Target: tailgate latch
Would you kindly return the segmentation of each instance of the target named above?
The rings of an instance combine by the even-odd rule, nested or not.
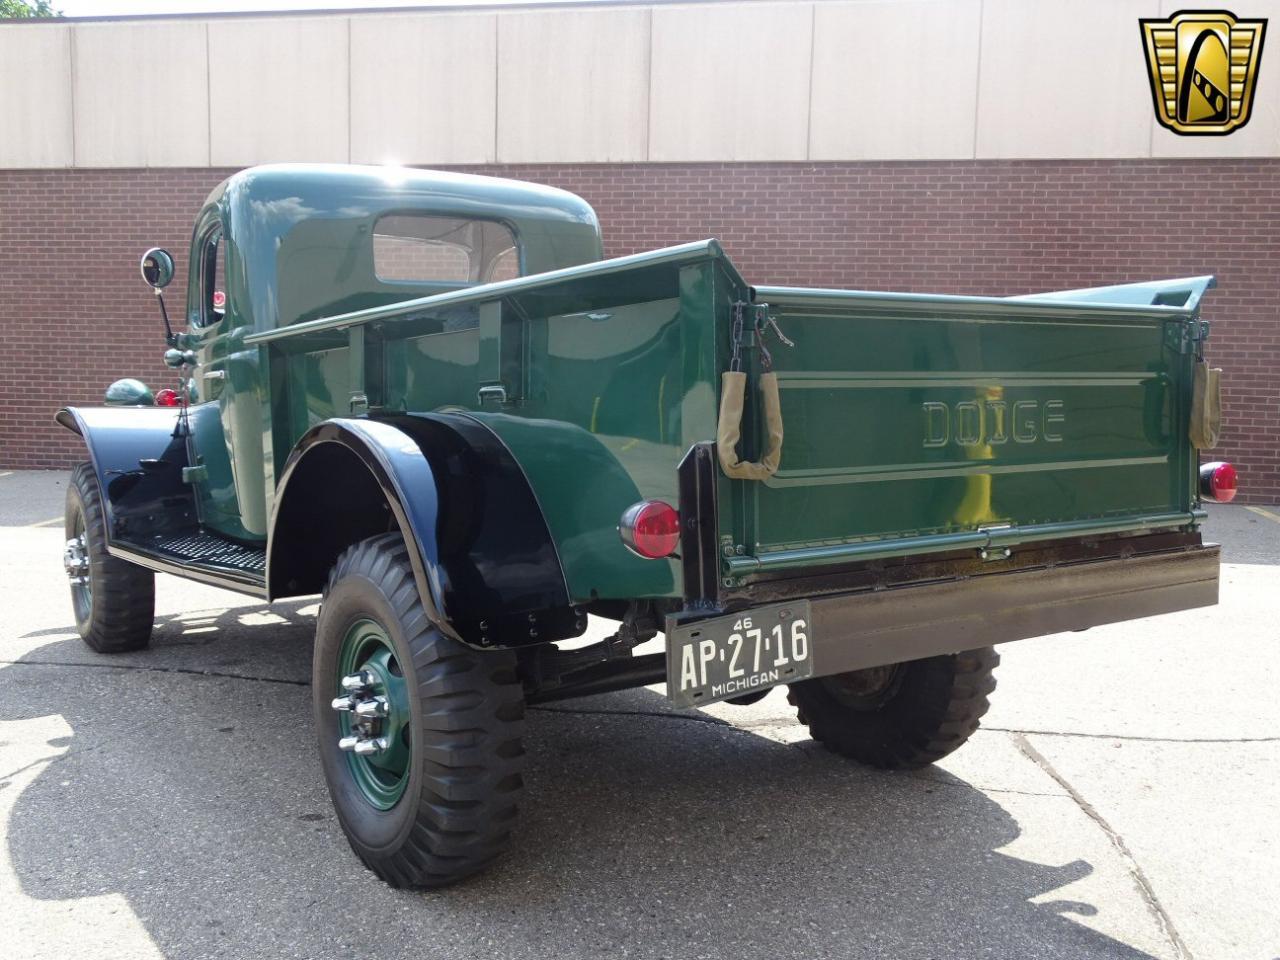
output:
[[[1203,345],[1209,334],[1209,325],[1207,321],[1199,320],[1180,321],[1170,319],[1165,326],[1165,340],[1167,348],[1180,354],[1193,353],[1199,357],[1203,355]]]

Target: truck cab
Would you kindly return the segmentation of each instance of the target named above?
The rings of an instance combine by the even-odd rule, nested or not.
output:
[[[197,218],[190,251],[184,349],[195,354],[191,365],[193,482],[201,525],[243,542],[265,542],[277,478],[293,445],[316,419],[364,412],[366,406],[348,389],[351,371],[336,369],[349,360],[323,351],[300,362],[288,389],[306,393],[306,399],[278,397],[280,419],[270,416],[271,388],[257,348],[246,346],[246,337],[306,321],[601,260],[600,228],[588,204],[561,190],[486,177],[400,169],[287,165],[252,168],[229,179],[212,192]],[[479,315],[473,306],[439,319],[440,333],[476,329]],[[458,381],[454,401],[473,402],[478,384]]]

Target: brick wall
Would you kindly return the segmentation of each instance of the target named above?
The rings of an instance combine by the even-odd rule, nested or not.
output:
[[[604,226],[609,256],[710,236],[719,237],[750,282],[999,295],[1205,273],[1217,273],[1220,286],[1207,297],[1204,316],[1214,322],[1209,359],[1226,369],[1226,423],[1220,453],[1242,470],[1242,501],[1280,501],[1280,161],[980,161],[927,163],[536,165],[458,168],[544,182],[576,191],[594,205]],[[163,350],[158,313],[137,273],[137,258],[147,245],[166,245],[180,262],[170,302],[179,316],[191,219],[207,192],[231,170],[0,170],[0,467],[62,467],[81,455],[78,439],[52,424],[51,413],[63,402],[96,403],[112,378],[137,374],[156,387],[173,379],[158,361]]]

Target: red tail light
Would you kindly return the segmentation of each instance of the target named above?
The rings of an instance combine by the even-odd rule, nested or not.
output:
[[[154,405],[170,407],[180,405],[180,398],[175,390],[167,388],[156,391],[154,398]]]
[[[680,535],[679,514],[671,505],[658,500],[635,503],[623,513],[619,526],[619,531],[625,545],[641,557],[656,559],[671,556],[678,548]]]
[[[1200,488],[1202,496],[1220,502],[1229,502],[1235,497],[1237,490],[1237,472],[1231,464],[1226,462],[1213,462],[1200,465]]]

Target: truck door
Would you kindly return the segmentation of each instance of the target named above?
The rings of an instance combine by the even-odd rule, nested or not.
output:
[[[191,410],[193,461],[199,468],[194,479],[202,525],[216,532],[241,540],[265,540],[266,520],[262,446],[262,422],[257,391],[257,349],[244,347],[243,338],[250,331],[229,294],[227,244],[219,218],[215,216],[198,231],[191,268],[198,273],[192,282],[188,308],[189,329],[197,340],[197,362],[192,378],[195,397]]]

